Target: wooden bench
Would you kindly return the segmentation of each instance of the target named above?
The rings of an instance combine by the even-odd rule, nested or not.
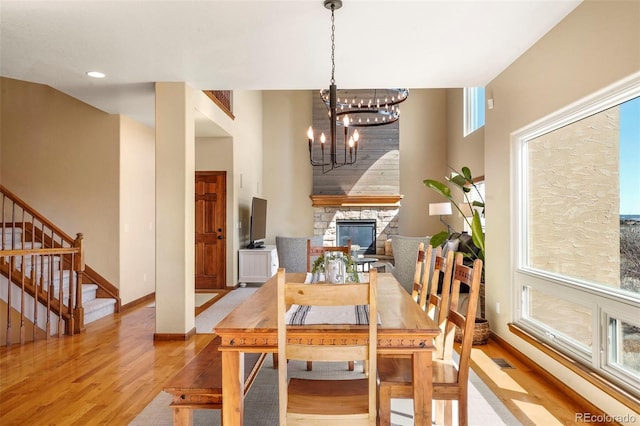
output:
[[[218,349],[220,344],[220,337],[216,336],[205,348],[169,381],[164,390],[172,395],[173,399],[170,405],[173,410],[173,425],[193,425],[193,409],[222,409],[222,366],[221,353]],[[244,357],[245,393],[249,390],[263,363],[266,354],[245,353]]]

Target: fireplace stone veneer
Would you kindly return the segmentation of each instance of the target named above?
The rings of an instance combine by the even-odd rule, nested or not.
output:
[[[333,246],[338,245],[336,241],[336,220],[376,220],[376,254],[381,255],[385,255],[385,241],[393,236],[398,234],[398,218],[399,206],[352,206],[348,207],[342,206],[326,206],[322,207],[314,207],[314,235],[323,237],[323,244],[326,246]]]

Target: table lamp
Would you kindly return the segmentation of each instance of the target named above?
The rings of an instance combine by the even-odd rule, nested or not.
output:
[[[429,215],[432,216],[438,215],[440,220],[443,224],[447,226],[447,231],[451,234],[451,227],[447,222],[443,220],[442,215],[451,215],[452,213],[451,202],[444,202],[442,203],[429,203]]]

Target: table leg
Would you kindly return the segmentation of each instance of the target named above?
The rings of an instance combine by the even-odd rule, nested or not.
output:
[[[414,421],[416,425],[432,425],[432,391],[433,387],[432,376],[432,351],[419,351],[414,353],[412,357],[414,386],[413,387],[414,413]]]
[[[244,354],[237,351],[228,351],[224,350],[222,354],[222,423],[226,426],[243,426],[244,401],[244,359]]]

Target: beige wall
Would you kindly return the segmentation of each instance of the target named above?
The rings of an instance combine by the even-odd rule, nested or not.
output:
[[[73,237],[78,231],[84,234],[87,263],[115,285],[119,286],[120,273],[119,234],[120,197],[119,190],[120,169],[119,122],[118,116],[107,114],[47,86],[10,79],[2,78],[2,148],[0,159],[2,166],[1,183]]]
[[[233,257],[234,264],[233,269],[234,279],[233,284],[237,283],[237,250],[246,246],[249,242],[249,224],[251,200],[253,196],[266,198],[264,191],[263,154],[263,131],[262,127],[263,117],[262,100],[263,94],[259,91],[234,91],[234,114],[236,115],[233,148],[233,166],[234,200],[231,206],[234,210],[235,242]],[[273,207],[269,206],[267,222],[269,222],[272,211]]]
[[[308,146],[306,136],[307,128],[312,122],[312,96],[318,96],[316,91],[264,91],[263,97],[264,167],[264,194],[268,202],[267,244],[275,244],[275,236],[303,237],[313,235],[313,210],[309,196],[312,192],[312,167],[309,162]]]
[[[119,283],[121,300],[124,305],[154,292],[155,288],[155,135],[154,130],[124,116],[120,116],[120,185],[119,189],[120,205],[120,215],[119,220],[120,228],[119,249],[120,271]]]
[[[443,201],[439,195],[424,186],[423,179],[442,179],[448,171],[447,148],[447,91],[443,89],[411,89],[407,100],[401,105],[400,134],[400,192],[403,196],[399,213],[398,234],[406,236],[423,236],[432,235],[443,229],[438,217],[428,215],[429,203]]]
[[[509,332],[507,325],[513,316],[510,307],[518,295],[513,294],[512,250],[511,217],[511,146],[510,135],[517,130],[614,82],[640,70],[640,2],[586,1],[579,6],[559,24],[486,87],[487,98],[494,98],[494,109],[487,111],[485,131],[485,164],[487,213],[486,218],[487,239],[486,244],[486,288],[487,314],[493,330],[528,356],[573,388],[580,389],[581,393],[609,414],[619,414],[624,408]],[[501,313],[497,314],[495,308],[497,301],[502,305]]]

